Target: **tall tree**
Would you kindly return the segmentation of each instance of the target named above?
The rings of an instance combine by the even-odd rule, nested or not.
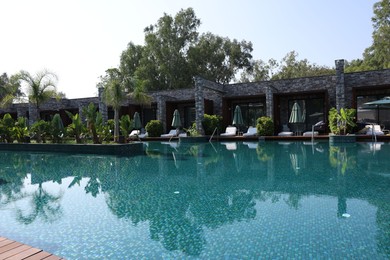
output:
[[[325,66],[320,66],[315,64],[311,64],[307,59],[299,60],[297,58],[299,53],[292,51],[285,56],[279,64],[280,64],[277,72],[273,75],[271,79],[275,80],[276,79],[285,79],[303,77],[318,76],[325,75],[334,74],[334,70],[329,68]]]
[[[13,75],[9,79],[6,73],[3,73],[0,77],[0,107],[5,107],[11,104],[14,100],[23,96],[23,94],[21,90],[21,86],[17,75]]]
[[[18,75],[19,79],[25,83],[27,87],[28,95],[29,102],[35,105],[37,112],[37,116],[34,120],[40,119],[40,106],[45,102],[52,98],[58,98],[56,87],[57,77],[54,73],[45,70],[38,72],[34,75],[32,75],[28,72],[23,70]]]
[[[189,50],[189,61],[193,75],[200,75],[210,80],[220,83],[228,83],[234,79],[237,72],[242,69],[247,69],[251,67],[251,61],[252,57],[251,53],[253,49],[251,42],[232,40],[211,34],[210,32],[202,35],[196,45]]]
[[[325,66],[321,66],[314,64],[310,63],[307,59],[300,60],[296,57],[298,57],[298,52],[292,51],[287,53],[283,59],[279,62],[273,59],[271,59],[266,63],[260,60],[253,62],[252,69],[245,71],[241,75],[241,81],[243,82],[265,80],[289,79],[290,78],[306,77],[326,75],[334,74],[334,69]]]
[[[383,0],[374,4],[373,9],[374,15],[372,18],[373,26],[374,30],[372,34],[372,38],[373,40],[372,45],[365,49],[363,55],[363,59],[358,59],[346,62],[345,67],[345,71],[349,72],[371,70],[387,69],[390,68],[390,0]]]
[[[187,51],[196,42],[198,35],[197,29],[200,25],[200,21],[196,16],[192,8],[182,10],[173,17],[166,14],[158,20],[157,24],[149,26],[145,29],[145,47],[143,56],[140,62],[140,67],[137,72],[137,76],[141,79],[148,80],[148,89],[171,89],[187,87],[191,84],[192,78],[189,72],[189,67],[186,58]]]
[[[373,41],[372,45],[366,49],[363,55],[365,61],[368,65],[374,69],[381,69],[390,68],[390,0],[382,0],[382,1],[375,3],[373,7],[374,17],[373,15],[372,19],[374,30],[372,35]]]
[[[196,16],[192,7],[178,12],[174,17],[164,14],[155,25],[151,25],[145,28],[145,46],[141,47],[130,43],[125,51],[123,51],[121,56],[120,71],[131,77],[135,77],[142,81],[145,90],[159,90],[185,88],[193,85],[193,76],[200,75],[210,80],[222,83],[227,83],[233,80],[238,71],[250,68],[251,64],[251,59],[252,45],[250,42],[233,40],[214,35],[210,33],[202,34],[200,38],[197,30],[201,22]]]
[[[126,97],[126,86],[128,85],[128,81],[118,69],[113,68],[106,71],[106,75],[103,79],[103,84],[104,88],[103,97],[106,104],[114,109],[114,141],[119,141],[119,115],[121,106]]]

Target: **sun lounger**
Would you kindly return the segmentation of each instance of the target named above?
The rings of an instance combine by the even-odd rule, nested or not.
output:
[[[291,132],[287,125],[283,125],[283,129],[282,132],[278,133],[278,136],[292,136],[293,134],[292,130]]]
[[[244,137],[255,136],[257,133],[257,129],[254,127],[250,126],[247,131],[247,132],[243,134]]]
[[[129,137],[135,137],[139,136],[140,132],[140,130],[133,130],[129,135]]]
[[[303,136],[311,136],[309,137],[314,136],[316,136],[320,133],[317,131],[313,131],[315,132],[309,131],[306,132],[305,133],[304,131]]]
[[[384,135],[384,132],[382,130],[380,125],[374,124],[372,125],[367,125],[364,127],[368,129],[367,130],[366,134],[369,135]]]
[[[227,127],[225,131],[225,133],[222,133],[219,135],[224,136],[235,136],[237,132],[237,128],[235,127]]]
[[[170,129],[170,132],[166,134],[162,134],[161,137],[173,137],[177,136],[177,130],[176,129],[172,129],[171,131]]]

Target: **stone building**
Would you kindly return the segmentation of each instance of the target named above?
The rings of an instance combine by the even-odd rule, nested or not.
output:
[[[142,106],[130,98],[121,106],[121,115],[128,114],[132,117],[136,111],[140,113],[144,124],[153,119],[162,120],[165,131],[169,131],[175,108],[179,110],[183,125],[186,129],[196,121],[199,132],[202,132],[201,123],[204,114],[214,114],[222,116],[224,126],[231,124],[235,106],[240,105],[246,127],[256,125],[256,119],[262,116],[268,116],[274,119],[276,134],[282,126],[288,123],[293,103],[297,102],[301,106],[305,121],[303,130],[310,130],[312,125],[320,121],[327,122],[328,111],[332,107],[341,108],[345,107],[358,109],[357,121],[362,122],[378,122],[390,129],[390,107],[384,107],[379,110],[372,108],[365,108],[364,103],[390,96],[390,69],[374,71],[367,71],[351,73],[344,73],[344,60],[335,60],[336,74],[323,76],[246,83],[230,84],[223,85],[206,80],[200,77],[194,77],[194,87],[184,89],[157,91],[148,93],[152,98],[152,105],[147,107]],[[40,109],[40,117],[45,120],[49,120],[55,113],[59,113],[65,125],[69,124],[70,120],[65,111],[82,114],[82,108],[93,102],[106,119],[113,118],[113,110],[102,103],[101,90],[99,96],[90,98],[53,100],[43,104]],[[9,113],[15,118],[22,116],[28,117],[31,124],[38,114],[30,104],[14,104],[9,108],[0,110],[0,116]]]

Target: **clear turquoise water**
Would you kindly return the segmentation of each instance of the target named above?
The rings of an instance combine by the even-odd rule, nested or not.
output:
[[[145,148],[145,156],[126,157],[0,152],[0,235],[37,247],[69,259],[178,259],[249,259],[254,258],[275,259],[279,258],[312,259],[390,259],[390,143],[362,143],[329,147],[328,142],[311,143],[280,143],[276,142],[212,144],[181,144],[177,147],[151,142]]]

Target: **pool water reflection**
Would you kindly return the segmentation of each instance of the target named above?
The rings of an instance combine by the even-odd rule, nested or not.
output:
[[[236,142],[196,144],[148,142],[145,146],[145,155],[129,157],[0,152],[0,235],[23,242],[69,259],[200,258],[353,258],[388,259],[390,254],[390,143],[361,143],[331,146],[326,142],[311,143],[293,142],[270,142],[248,143]]]

